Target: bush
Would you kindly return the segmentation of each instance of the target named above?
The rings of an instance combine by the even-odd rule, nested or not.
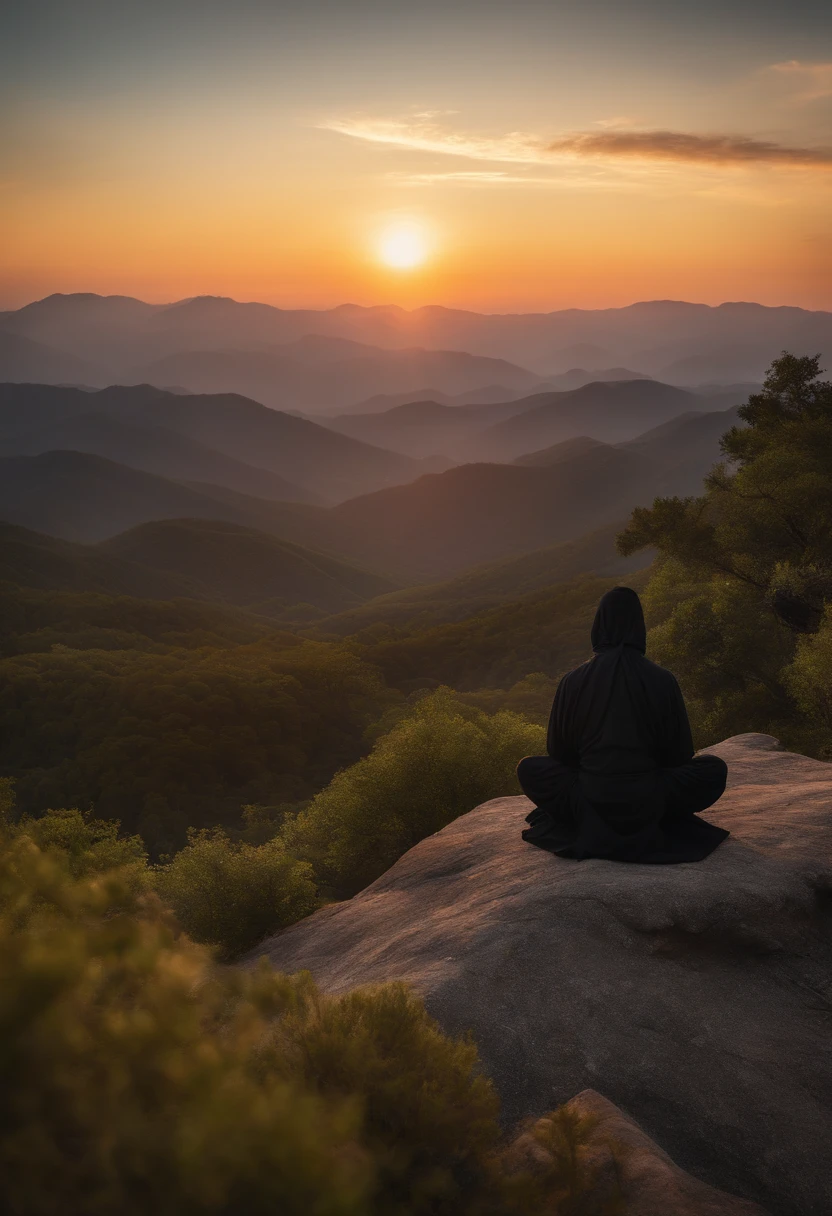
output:
[[[127,866],[139,881],[146,868],[147,854],[140,836],[119,837],[119,821],[97,820],[92,815],[73,808],[50,810],[37,819],[25,815],[17,824],[17,831],[26,834],[42,851],[60,850],[73,877],[81,877]]]
[[[4,830],[0,835],[0,1172],[4,1180],[3,1211],[16,1216],[144,1216],[149,1210],[162,1216],[460,1216],[596,1216],[613,1211],[595,1204],[596,1181],[585,1155],[586,1129],[554,1116],[558,1137],[545,1139],[550,1162],[541,1176],[519,1176],[499,1142],[496,1095],[480,1071],[473,1043],[443,1036],[418,999],[400,983],[326,998],[306,974],[288,978],[263,964],[253,972],[223,967],[180,932],[151,890],[138,891],[128,867],[76,876],[72,850],[52,841],[44,852],[26,832]]]
[[[376,1168],[374,1211],[405,1216],[452,1214],[468,1210],[467,1202],[486,1187],[499,1134],[497,1120],[498,1102],[491,1083],[479,1072],[477,1051],[472,1041],[446,1038],[425,1012],[422,1002],[401,983],[355,991],[335,1000],[322,998],[307,977],[299,991],[303,997],[296,1014],[276,1021],[270,1049],[263,1054],[263,1066],[288,1076],[298,1076],[317,1092],[337,1101],[356,1096],[363,1114],[362,1142],[371,1154]]]
[[[150,894],[139,897],[117,875],[73,880],[66,866],[22,835],[6,840],[0,863],[0,1122],[0,1171],[5,1181],[4,1209],[22,1216],[58,1213],[183,1216],[200,1213],[360,1216],[474,1211],[483,1194],[498,1133],[494,1091],[478,1071],[474,1046],[442,1036],[417,999],[397,985],[338,998],[323,998],[307,974],[288,979],[263,966],[252,974],[218,967],[204,949],[177,935]]]
[[[25,816],[14,824],[14,784],[7,779],[0,781],[0,827],[10,838],[25,837],[75,879],[118,871],[119,881],[138,894],[154,886],[194,941],[219,946],[221,953],[229,957],[255,945],[270,933],[309,914],[317,903],[310,867],[287,856],[281,842],[269,839],[263,845],[230,841],[220,829],[190,832],[188,845],[168,865],[149,868],[141,836],[119,837],[119,822],[97,819],[76,809],[51,810],[38,818]],[[250,811],[260,810],[280,812],[282,808],[246,808]]]
[[[339,774],[283,832],[289,852],[312,862],[320,881],[341,896],[352,894],[378,877],[410,847],[486,799],[519,791],[515,774],[516,765],[524,755],[544,750],[545,730],[512,713],[503,712],[490,717],[475,708],[463,706],[449,689],[442,689],[419,702],[414,712],[378,741],[370,755]]]
[[[373,1175],[371,1159],[359,1142],[360,1114],[357,1103],[326,1101],[299,1081],[258,1068],[258,1051],[271,1028],[260,1008],[268,981],[217,970],[207,951],[176,936],[162,914],[114,875],[74,881],[57,857],[44,854],[23,834],[6,843],[0,863],[0,1121],[5,1131],[0,1146],[0,1172],[4,1179],[4,1207],[18,1216],[48,1216],[65,1210],[83,1216],[130,1216],[244,1212],[364,1216]],[[296,1007],[294,983],[277,976],[271,979],[271,1010]]]
[[[289,856],[280,840],[272,840],[258,846],[242,842],[231,842],[221,829],[192,830],[188,834],[189,843],[166,865],[154,869],[155,884],[164,902],[173,909],[185,929],[196,942],[218,944],[226,956],[236,955],[254,946],[269,934],[308,915],[316,907],[316,892],[310,866]]]

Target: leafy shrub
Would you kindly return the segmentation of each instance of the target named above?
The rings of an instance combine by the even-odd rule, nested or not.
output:
[[[322,998],[308,978],[297,981],[300,1001],[296,1013],[276,1021],[270,1046],[262,1055],[263,1066],[277,1073],[301,1077],[306,1084],[333,1100],[357,1096],[363,1115],[362,1142],[371,1154],[376,1168],[374,1208],[387,1216],[454,1213],[468,1210],[467,1201],[486,1186],[499,1133],[497,1122],[498,1102],[491,1083],[479,1072],[476,1048],[472,1041],[448,1039],[425,1013],[422,1003],[402,983],[355,991],[335,1000]]]
[[[261,1010],[267,979],[217,971],[207,952],[175,934],[152,904],[141,903],[118,876],[74,881],[55,855],[44,854],[23,834],[6,843],[0,862],[0,1042],[0,1118],[4,1131],[0,1151],[6,1210],[23,1216],[48,1216],[63,1211],[100,1216],[131,1216],[245,1212],[363,1216],[372,1181],[372,1163],[358,1141],[360,1114],[356,1104],[323,1099],[294,1079],[261,1070],[257,1054],[271,1027]],[[295,1008],[295,985],[276,975],[270,985],[271,1012]]]
[[[315,908],[316,896],[309,866],[287,856],[281,842],[270,840],[261,845],[230,841],[221,830],[190,831],[189,844],[166,866],[149,868],[141,836],[120,837],[118,821],[99,820],[76,809],[51,810],[39,818],[25,816],[13,825],[14,802],[13,782],[0,780],[0,824],[9,837],[25,837],[42,852],[48,854],[74,879],[117,872],[119,881],[138,894],[155,886],[161,897],[195,941],[218,946],[226,956],[238,954],[281,927],[302,918]]]
[[[26,835],[43,851],[61,850],[73,877],[81,877],[123,867],[129,868],[138,878],[145,871],[147,856],[140,836],[119,837],[120,823],[96,819],[89,814],[74,808],[50,810],[37,819],[25,815],[17,824],[17,830]]]
[[[163,901],[174,910],[184,928],[196,942],[219,944],[226,955],[232,956],[254,946],[266,936],[310,913],[316,905],[316,893],[310,865],[288,856],[280,840],[272,840],[258,846],[242,842],[232,842],[221,829],[192,830],[188,834],[188,844],[169,863],[154,869],[155,884]]]
[[[247,843],[257,845],[265,843],[279,835],[282,827],[288,818],[294,817],[307,803],[283,803],[275,805],[253,804],[244,805],[241,809],[243,827],[232,834],[232,838],[239,839]]]
[[[289,852],[312,862],[319,879],[340,895],[350,895],[378,877],[410,847],[486,799],[519,791],[514,770],[523,755],[544,750],[544,729],[508,711],[491,716],[461,704],[447,688],[420,700],[413,713],[378,741],[369,756],[339,774],[283,832]]]
[[[325,998],[306,974],[287,978],[263,964],[251,972],[219,966],[208,951],[182,935],[153,892],[130,882],[131,864],[103,872],[78,861],[77,839],[99,828],[70,814],[54,817],[45,851],[24,830],[0,830],[0,1176],[4,1179],[3,1210],[15,1216],[142,1216],[149,1211],[169,1216],[428,1216],[613,1216],[614,1209],[595,1205],[597,1182],[585,1156],[586,1129],[555,1117],[558,1143],[545,1141],[552,1165],[534,1176],[517,1175],[499,1141],[496,1095],[479,1068],[475,1045],[443,1036],[418,999],[399,983]]]
[[[150,894],[139,897],[115,874],[75,880],[56,854],[45,854],[23,834],[6,839],[0,860],[0,1123],[0,1171],[5,1181],[4,1208],[21,1216],[48,1216],[63,1211],[100,1216],[286,1213],[290,1216],[386,1216],[394,1212],[453,1214],[480,1210],[498,1134],[494,1091],[478,1071],[474,1046],[442,1036],[417,999],[398,986],[325,999],[306,974],[289,979],[262,966],[252,974],[218,967],[204,949],[177,935]]]

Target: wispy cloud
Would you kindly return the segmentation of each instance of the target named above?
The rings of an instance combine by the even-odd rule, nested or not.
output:
[[[616,129],[632,127],[636,125],[635,120],[627,116],[614,116],[609,118],[596,120],[592,125],[607,129]]]
[[[741,136],[720,134],[702,135],[664,130],[643,131],[621,130],[607,130],[602,132],[578,133],[562,137],[547,146],[550,153],[569,153],[583,157],[625,158],[716,165],[776,164],[789,166],[832,167],[832,148],[815,149],[796,147]]]
[[[603,188],[620,190],[625,188],[638,186],[638,179],[632,175],[619,172],[612,174],[605,168],[590,173],[582,164],[560,164],[547,174],[535,173],[517,173],[498,171],[460,171],[404,174],[398,173],[391,175],[398,183],[415,187],[441,185],[480,187],[497,186],[515,187],[570,188]]]
[[[323,128],[370,143],[485,162],[556,166],[571,161],[658,162],[721,167],[764,165],[818,168],[832,168],[832,148],[802,148],[730,134],[696,134],[665,130],[637,130],[623,126],[624,119],[605,120],[600,131],[569,133],[547,143],[522,131],[489,138],[444,130],[430,120],[405,121],[362,119],[338,119],[322,124]],[[481,183],[510,181],[504,174],[491,172],[475,175]],[[420,175],[424,179],[462,180],[461,174]],[[465,175],[470,182],[475,177],[470,173]]]
[[[832,62],[807,63],[796,60],[791,60],[771,65],[769,70],[793,81],[797,87],[795,100],[807,102],[832,97]]]
[[[411,184],[422,184],[453,183],[479,185],[486,184],[526,184],[542,182],[550,183],[552,179],[498,171],[458,171],[456,172],[444,172],[397,175],[399,180],[403,180]]]
[[[446,131],[429,121],[405,121],[358,119],[337,119],[322,123],[322,127],[360,140],[426,152],[457,156],[481,161],[532,164],[544,163],[549,160],[544,144],[533,136],[516,132],[494,138],[485,138]]]

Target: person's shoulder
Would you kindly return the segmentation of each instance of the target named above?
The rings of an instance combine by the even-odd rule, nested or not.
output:
[[[643,661],[655,682],[664,684],[671,688],[678,687],[678,683],[673,673],[650,660],[644,657]]]
[[[557,686],[556,692],[556,696],[559,700],[565,695],[571,695],[578,692],[586,675],[592,659],[586,660],[586,662],[566,673],[562,676]]]
[[[560,686],[564,686],[582,680],[595,659],[594,655],[588,658],[585,662],[563,675],[560,681]]]

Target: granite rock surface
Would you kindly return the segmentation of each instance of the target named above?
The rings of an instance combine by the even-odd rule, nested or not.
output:
[[[519,835],[530,804],[520,796],[487,802],[413,848],[370,887],[267,940],[251,957],[267,956],[282,971],[310,970],[323,990],[335,993],[369,983],[403,979],[416,987],[446,1032],[473,1031],[486,1069],[499,1089],[507,1127],[524,1118],[541,1116],[587,1089],[596,1090],[644,1129],[684,1172],[737,1198],[756,1202],[778,1216],[829,1216],[832,1204],[832,765],[783,751],[772,737],[752,734],[734,737],[711,749],[729,763],[729,790],[706,817],[731,831],[732,836],[702,863],[647,867],[602,860],[565,860],[526,845]]]

